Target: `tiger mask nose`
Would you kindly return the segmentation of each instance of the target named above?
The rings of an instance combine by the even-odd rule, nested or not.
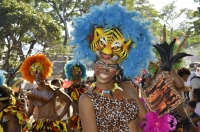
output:
[[[100,54],[104,59],[108,59],[112,58],[112,55],[105,54],[101,52]]]

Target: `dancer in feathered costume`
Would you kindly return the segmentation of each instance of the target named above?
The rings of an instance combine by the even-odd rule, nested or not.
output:
[[[52,64],[47,57],[43,54],[37,54],[27,57],[20,68],[20,70],[24,79],[25,79],[31,83],[34,81],[37,83],[38,87],[29,93],[28,93],[27,97],[29,101],[28,115],[28,119],[33,113],[33,111],[36,106],[38,108],[37,119],[32,125],[31,131],[36,132],[40,132],[38,131],[45,132],[45,131],[52,132],[57,132],[57,131],[61,132],[65,132],[67,131],[66,127],[66,123],[60,121],[69,109],[69,107],[71,104],[71,99],[64,93],[59,90],[59,88],[45,83],[46,78],[50,76],[52,71]],[[66,102],[65,106],[61,114],[57,115],[55,108],[55,103],[56,97],[58,97]]]
[[[93,87],[85,94],[80,97],[79,102],[79,109],[83,131],[90,132],[114,132],[118,131],[135,132],[142,132],[138,120],[144,121],[144,116],[147,112],[131,82],[125,82],[123,81],[118,84],[114,80],[122,78],[119,73],[122,70],[124,77],[132,79],[139,75],[141,70],[147,69],[150,60],[153,60],[152,50],[153,46],[152,41],[153,37],[149,29],[149,22],[140,16],[140,14],[136,12],[129,12],[117,3],[112,5],[108,5],[105,2],[101,7],[96,6],[92,7],[89,14],[83,17],[77,18],[74,21],[74,29],[72,33],[74,39],[72,44],[77,46],[74,52],[75,61],[89,62],[93,64],[94,71],[96,79],[96,83],[93,83]],[[175,85],[171,75],[166,80],[166,84],[170,86]],[[161,132],[164,129],[160,129]],[[165,120],[169,118],[165,118]]]
[[[65,68],[65,73],[69,82],[70,80],[72,83],[72,85],[67,89],[68,91],[69,96],[71,97],[73,101],[72,103],[73,111],[73,115],[67,120],[68,126],[71,129],[75,132],[80,132],[82,131],[80,119],[78,109],[78,105],[79,99],[82,94],[86,92],[87,89],[86,89],[85,85],[82,85],[81,82],[82,80],[86,79],[86,67],[80,62],[76,62],[72,60],[65,65],[64,70]]]
[[[155,75],[157,76],[154,81],[154,83],[150,86],[145,86],[149,88],[143,90],[143,96],[145,100],[151,111],[150,113],[145,116],[146,118],[146,122],[145,131],[152,132],[153,132],[157,129],[160,129],[158,128],[163,126],[163,132],[167,131],[165,126],[164,128],[163,125],[165,122],[162,120],[167,117],[167,116],[172,119],[175,118],[177,119],[173,121],[175,123],[177,120],[177,125],[172,129],[176,128],[175,130],[171,130],[171,126],[168,127],[170,131],[177,132],[179,132],[183,130],[186,131],[193,131],[195,132],[196,130],[194,126],[190,121],[183,107],[183,100],[181,96],[181,91],[183,87],[184,89],[184,84],[182,80],[179,76],[177,76],[175,71],[172,69],[173,65],[179,61],[182,58],[186,56],[191,56],[191,55],[183,52],[179,52],[181,48],[179,47],[182,46],[185,42],[187,37],[186,37],[177,49],[176,52],[173,52],[176,39],[174,39],[169,45],[166,41],[166,28],[164,25],[163,34],[163,44],[158,44],[154,45],[155,48],[159,54],[160,58],[159,58],[156,66],[158,70],[155,70]],[[175,85],[172,87],[167,86],[164,82],[169,74],[173,75],[174,79]],[[155,125],[151,125],[149,124],[153,122],[154,122],[158,123]]]
[[[17,106],[14,102],[12,105],[11,95],[12,97],[12,92],[9,88],[4,85],[5,81],[5,76],[4,76],[2,71],[0,71],[0,123],[0,132],[8,132],[6,131],[13,132],[21,132],[23,123],[27,120],[26,116],[21,107],[17,107]]]

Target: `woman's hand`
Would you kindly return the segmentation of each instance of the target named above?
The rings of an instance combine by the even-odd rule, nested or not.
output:
[[[174,87],[175,83],[173,76],[169,75],[166,79],[165,77],[165,82],[168,86],[169,87]]]

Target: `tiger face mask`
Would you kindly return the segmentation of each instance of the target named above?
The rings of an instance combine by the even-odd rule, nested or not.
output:
[[[105,59],[110,59],[113,61],[117,62],[118,64],[127,57],[129,52],[129,48],[132,43],[132,42],[130,39],[127,41],[126,42],[122,34],[119,29],[115,28],[105,30],[102,28],[96,28],[93,33],[93,37],[92,41],[90,45],[91,50],[95,52],[98,56],[98,57],[102,57]]]

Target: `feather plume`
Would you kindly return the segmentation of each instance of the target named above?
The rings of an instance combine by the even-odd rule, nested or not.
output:
[[[144,132],[167,132],[172,131],[176,128],[177,120],[172,115],[166,114],[165,114],[161,116],[160,117],[158,112],[149,112],[143,117],[147,120],[144,123]]]
[[[184,36],[184,40],[181,42],[181,45],[180,43],[176,50],[175,54],[177,54],[179,51],[180,53],[180,51],[184,45],[188,37],[188,34],[185,38]]]
[[[166,27],[164,23],[163,32],[163,42],[166,42]]]
[[[0,70],[0,86],[1,86],[5,83],[6,79],[4,75],[4,73],[7,73],[2,70]]]
[[[170,71],[173,65],[180,59],[186,56],[192,56],[191,54],[183,53],[185,52],[177,53],[177,54],[173,56],[173,53],[174,45],[176,41],[176,39],[175,39],[169,44],[168,45],[165,41],[163,44],[158,44],[154,45],[154,46],[160,55],[162,64],[161,65],[161,70],[166,71]]]

